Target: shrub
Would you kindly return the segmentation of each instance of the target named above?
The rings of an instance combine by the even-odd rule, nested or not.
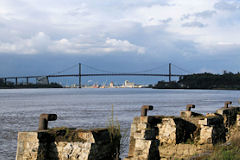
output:
[[[120,125],[119,121],[114,119],[114,108],[112,104],[111,118],[110,116],[107,126],[109,133],[110,138],[112,145],[112,149],[113,149],[112,153],[114,153],[112,158],[117,159],[115,160],[119,159],[120,145],[120,141],[122,136],[121,135]]]

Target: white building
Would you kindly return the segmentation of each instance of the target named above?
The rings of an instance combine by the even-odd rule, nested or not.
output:
[[[109,85],[110,88],[114,88],[114,83],[111,81]]]
[[[134,88],[135,84],[134,86],[134,83],[130,82],[127,80],[125,80],[124,85],[125,88]]]

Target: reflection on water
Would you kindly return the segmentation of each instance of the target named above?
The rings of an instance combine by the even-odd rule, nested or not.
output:
[[[105,127],[111,114],[112,105],[114,105],[114,112],[120,123],[122,129],[129,129],[134,116],[140,116],[140,109],[142,105],[154,105],[154,111],[149,111],[148,115],[179,115],[179,111],[184,110],[187,103],[188,104],[196,104],[194,111],[203,113],[212,112],[223,105],[224,101],[228,100],[233,101],[233,104],[237,105],[240,95],[240,91],[230,91],[196,90],[156,90],[139,88],[141,89],[128,89],[124,88],[122,89],[8,89],[0,90],[0,155],[0,159],[15,159],[17,140],[17,131],[27,131],[36,130],[38,126],[38,121],[40,113],[56,113],[58,117],[57,121],[51,122],[49,123],[49,127],[62,126],[82,128]]]

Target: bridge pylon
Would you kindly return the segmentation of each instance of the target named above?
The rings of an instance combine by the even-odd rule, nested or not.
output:
[[[81,63],[79,63],[79,88],[81,88]]]
[[[169,82],[171,82],[171,63],[169,63]]]

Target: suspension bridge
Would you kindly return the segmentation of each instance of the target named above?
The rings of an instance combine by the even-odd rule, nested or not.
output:
[[[137,72],[125,73],[117,73],[109,71],[102,70],[85,64],[79,63],[78,64],[78,73],[76,74],[61,74],[64,72],[74,67],[76,67],[76,65],[72,66],[61,71],[53,74],[45,75],[36,75],[18,76],[0,77],[0,79],[4,80],[5,84],[6,84],[8,80],[15,80],[15,85],[18,85],[18,80],[21,79],[26,79],[26,85],[30,84],[29,83],[29,79],[36,79],[36,81],[40,78],[46,78],[47,80],[47,84],[49,78],[58,77],[77,77],[79,78],[78,83],[80,89],[82,85],[82,77],[89,77],[108,76],[139,76],[158,77],[168,77],[169,82],[171,82],[173,76],[174,77],[180,77],[185,75],[187,74],[172,74],[172,66],[173,66],[182,71],[189,74],[190,72],[183,69],[171,63],[168,64],[168,73],[145,73],[156,69],[159,67],[152,68],[147,70]],[[84,65],[84,66],[103,73],[82,73],[82,65]]]

